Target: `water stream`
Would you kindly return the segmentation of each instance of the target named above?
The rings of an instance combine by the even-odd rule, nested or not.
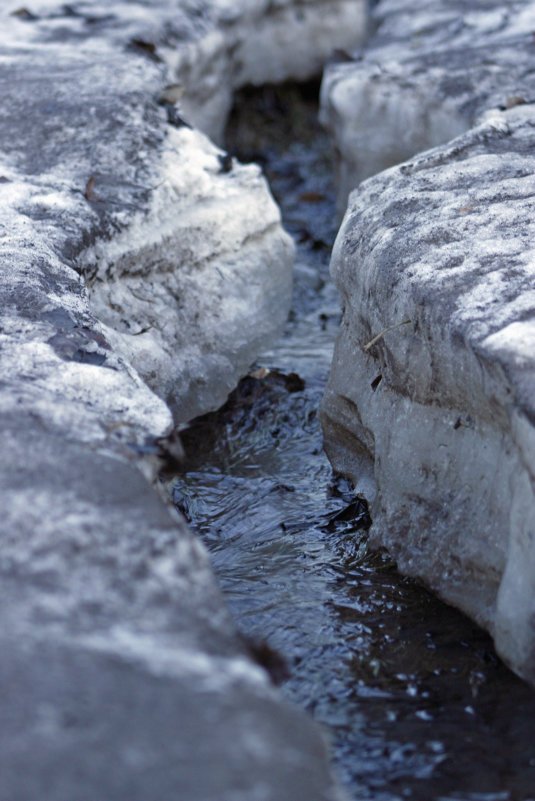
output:
[[[266,642],[284,694],[313,715],[324,727],[331,744],[333,764],[352,798],[379,801],[526,801],[535,799],[535,693],[507,670],[496,657],[489,637],[463,616],[440,602],[412,581],[400,577],[386,554],[368,552],[366,543],[367,513],[345,480],[334,475],[323,452],[316,412],[327,377],[339,316],[336,292],[328,280],[329,254],[336,231],[329,141],[316,123],[317,87],[311,84],[242,92],[228,128],[228,148],[243,159],[261,162],[298,248],[294,304],[285,336],[276,348],[264,354],[221,411],[198,419],[183,436],[188,456],[186,470],[173,484],[173,498],[211,551],[215,573],[241,631],[259,643]]]

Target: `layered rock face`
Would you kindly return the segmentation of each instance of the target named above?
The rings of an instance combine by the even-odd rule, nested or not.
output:
[[[308,720],[283,705],[237,636],[216,588],[205,551],[152,488],[160,456],[169,456],[174,444],[162,438],[172,423],[218,405],[258,351],[278,334],[288,308],[293,247],[258,168],[233,164],[201,133],[181,123],[181,110],[157,103],[162,89],[174,76],[165,60],[170,52],[192,65],[213,40],[224,41],[229,3],[41,3],[1,14],[0,196],[2,200],[0,310],[0,510],[0,601],[2,625],[0,764],[2,801],[21,799],[276,799],[334,799],[338,794],[328,770],[322,738]],[[270,3],[257,8],[257,19],[269,18]],[[223,76],[220,89],[228,104],[229,89]],[[192,97],[201,88],[190,80]]]
[[[419,578],[449,602],[464,610],[493,634],[498,652],[520,674],[535,684],[535,553],[533,549],[535,457],[534,421],[535,341],[533,158],[535,113],[528,90],[527,57],[533,50],[533,36],[527,22],[534,19],[535,4],[480,3],[466,16],[460,14],[464,4],[425,4],[436,21],[429,44],[423,31],[426,14],[407,15],[404,3],[382,2],[386,22],[373,50],[354,66],[356,92],[377,99],[376,86],[390,86],[385,121],[387,129],[398,111],[402,121],[408,95],[415,111],[420,94],[421,116],[433,117],[432,107],[455,109],[455,125],[479,119],[478,124],[448,142],[363,182],[352,195],[333,253],[332,271],[342,297],[343,317],[322,413],[327,448],[335,467],[350,475],[372,504],[372,542],[388,547],[403,572]],[[390,33],[400,20],[410,20],[412,28],[394,41]],[[393,158],[392,147],[380,139],[377,163]],[[333,95],[325,113],[332,111],[340,86],[331,75]],[[462,88],[460,41],[467,48]],[[345,70],[348,83],[351,65],[333,69]],[[354,174],[354,163],[347,163],[347,174]],[[397,57],[397,78],[390,72]],[[363,133],[355,134],[355,152]],[[454,70],[447,67],[450,52]]]

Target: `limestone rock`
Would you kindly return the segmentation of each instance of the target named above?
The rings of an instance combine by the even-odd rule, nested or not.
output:
[[[305,716],[283,705],[261,669],[251,663],[216,589],[206,552],[181,521],[174,519],[126,455],[120,456],[111,432],[102,443],[69,441],[64,434],[29,409],[23,414],[18,407],[2,413],[0,430],[2,527],[0,571],[2,629],[0,759],[2,801],[45,799],[180,799],[184,801],[233,801],[237,797],[293,800],[299,796],[326,801],[336,798],[320,736]],[[69,412],[75,404],[57,399]],[[85,365],[88,372],[105,368]]]
[[[532,66],[534,45],[535,11],[533,3],[496,0],[457,0],[448,4],[440,0],[419,0],[410,3],[403,0],[382,0],[375,10],[376,32],[363,52],[355,52],[354,60],[331,64],[325,72],[321,95],[321,120],[332,134],[337,155],[338,203],[340,215],[344,213],[349,192],[364,179],[421,151],[446,142],[477,124],[487,111],[533,100]]]
[[[172,77],[158,52],[161,41],[178,48],[218,32],[204,2],[33,4],[31,10],[1,11],[0,222],[2,277],[0,284],[0,578],[1,652],[0,799],[23,799],[182,799],[189,801],[310,798],[326,801],[339,797],[328,770],[322,738],[306,717],[282,704],[262,670],[251,662],[219,595],[204,548],[153,489],[162,439],[173,423],[168,399],[178,420],[217,404],[256,353],[281,327],[289,297],[292,248],[265,183],[256,168],[233,165],[202,134],[180,123],[180,110],[158,105],[159,94]]]
[[[403,572],[416,577],[492,632],[499,653],[520,674],[535,684],[535,552],[532,545],[535,522],[535,410],[533,389],[535,380],[534,207],[533,153],[535,113],[532,102],[506,104],[507,95],[528,97],[522,74],[512,68],[517,60],[522,66],[529,45],[523,34],[498,43],[481,33],[465,67],[466,101],[481,122],[456,138],[361,183],[353,194],[333,252],[332,271],[341,294],[343,317],[322,412],[326,446],[336,468],[351,476],[372,504],[372,542],[388,547]],[[480,3],[468,22],[478,31],[488,24],[507,31],[517,10],[525,23],[535,5]],[[433,64],[459,41],[456,33],[446,35],[452,4],[443,4],[443,40],[431,40],[430,55],[422,57],[422,72],[428,56]],[[416,56],[407,48],[399,67],[399,84],[408,63],[408,93],[416,92]],[[492,106],[500,96],[508,108],[484,110],[483,100],[470,94],[484,70],[488,80],[481,92]],[[381,60],[381,49],[363,58]],[[460,94],[449,92],[456,109]],[[468,24],[465,17],[457,16],[459,26]],[[506,82],[506,60],[512,67]],[[392,2],[381,6],[406,8]],[[437,85],[431,68],[430,81]]]
[[[169,131],[149,209],[144,214],[136,214],[130,225],[110,240],[100,240],[81,254],[78,263],[90,278],[90,307],[105,326],[114,349],[136,368],[148,385],[164,398],[174,414],[175,421],[184,421],[221,404],[258,354],[281,331],[287,317],[294,246],[281,227],[280,214],[257,167],[234,164],[228,173],[221,168],[222,153],[197,131],[184,127]]]
[[[61,153],[64,189],[82,191],[102,225],[75,248],[69,240],[69,254],[88,281],[93,311],[106,327],[110,343],[171,406],[177,423],[220,405],[262,348],[267,347],[282,330],[290,304],[293,245],[281,228],[279,213],[256,166],[228,165],[222,152],[180,120],[197,123],[213,136],[221,136],[234,88],[245,83],[306,77],[317,72],[334,47],[354,46],[362,37],[365,25],[365,2],[330,2],[327,16],[323,2],[265,2],[175,2],[105,4],[81,2],[66,8],[49,0],[34,7],[35,20],[9,16],[6,41],[26,41],[35,54],[26,67],[25,83],[37,97],[48,78],[42,64],[53,48],[59,52],[55,68],[63,99],[45,108],[48,122],[46,155],[37,149],[37,135],[29,132],[32,116],[37,130],[42,108],[25,111],[33,171],[42,170]],[[171,124],[165,125],[166,110],[155,103],[170,78],[182,82],[185,92]],[[11,84],[11,102],[26,110],[18,79],[6,72],[5,85]],[[14,138],[12,122],[7,118],[4,142]],[[84,129],[100,144],[89,148]],[[96,59],[91,70],[86,70],[87,58]],[[122,78],[110,85],[110,73]]]
[[[260,350],[278,335],[285,321],[290,298],[293,245],[281,227],[279,212],[257,167],[236,166],[227,173],[221,169],[222,154],[200,132],[171,124],[156,99],[167,78],[162,66],[139,54],[121,51],[104,33],[80,46],[71,30],[62,31],[62,45],[47,41],[52,36],[45,24],[17,21],[24,31],[30,31],[22,82],[19,49],[7,49],[3,72],[5,113],[0,124],[5,153],[9,151],[9,170],[4,174],[11,186],[22,184],[19,207],[55,243],[56,251],[84,276],[89,287],[91,308],[106,328],[110,343],[157,393],[171,404],[177,422],[220,405]],[[49,100],[50,61],[53,50],[57,96]],[[54,226],[56,211],[61,210],[62,226]],[[24,130],[19,133],[17,115],[23,115]],[[110,79],[120,74],[117,84]]]

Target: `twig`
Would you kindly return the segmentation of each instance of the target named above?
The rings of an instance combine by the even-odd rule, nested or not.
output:
[[[404,325],[412,323],[410,319],[406,319],[406,320],[391,326],[385,329],[371,339],[367,344],[363,346],[363,351],[368,352],[373,345],[382,338],[384,337],[384,335],[397,328]]]

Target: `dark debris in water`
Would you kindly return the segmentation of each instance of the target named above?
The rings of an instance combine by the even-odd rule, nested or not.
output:
[[[248,653],[254,661],[266,670],[271,678],[274,684],[279,685],[286,681],[290,678],[291,672],[287,662],[283,655],[269,645],[265,639],[259,639],[241,634],[242,638]]]
[[[368,506],[365,500],[359,497],[356,497],[342,509],[326,516],[328,521],[325,524],[325,529],[330,532],[340,529],[340,523],[350,524],[352,531],[363,530],[368,530],[371,524],[371,519],[369,513]]]
[[[303,392],[306,382],[296,373],[286,374],[276,369],[258,368],[241,379],[235,390],[231,392],[226,402],[220,409],[197,418],[185,429],[181,431],[181,439],[184,450],[183,470],[187,472],[201,465],[216,452],[220,443],[222,430],[230,437],[234,431],[241,438],[256,428],[259,421],[270,419],[272,424],[269,433],[273,440],[277,439],[283,426],[294,424],[289,415],[282,410],[286,395]]]
[[[143,457],[148,458],[155,463],[162,479],[169,479],[176,475],[178,471],[182,468],[184,460],[184,452],[179,431],[174,428],[168,435],[149,438],[142,445],[135,442],[128,442],[127,445],[130,450],[137,455]]]

